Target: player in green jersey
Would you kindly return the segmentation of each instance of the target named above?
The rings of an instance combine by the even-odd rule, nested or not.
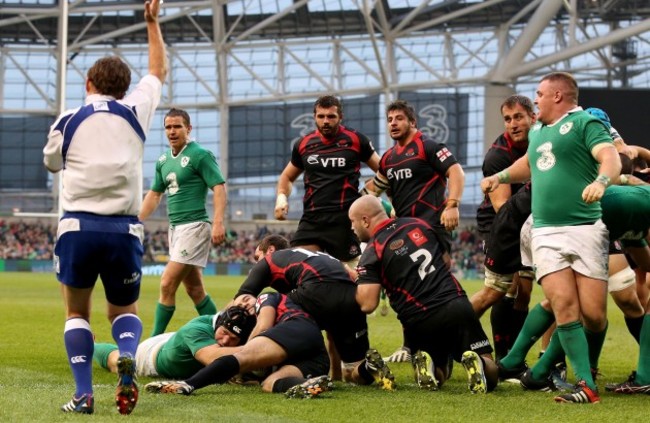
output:
[[[175,311],[175,295],[182,281],[200,316],[216,313],[216,305],[206,291],[203,283],[202,269],[206,266],[211,246],[221,244],[225,239],[224,217],[226,201],[225,181],[214,156],[211,152],[189,138],[192,128],[188,112],[178,109],[172,109],[166,114],[164,122],[166,135],[169,141],[170,149],[160,156],[157,162],[154,181],[150,190],[146,195],[138,216],[143,222],[158,206],[165,191],[167,192],[167,204],[169,223],[169,261],[162,275],[159,300],[155,311],[154,324],[151,337],[164,332]],[[208,188],[214,192],[212,225],[206,210],[206,199]]]
[[[219,357],[235,353],[237,346],[245,343],[256,322],[255,316],[250,314],[243,308],[236,306],[232,306],[216,315],[205,315],[196,317],[181,327],[178,331],[157,335],[144,341],[138,346],[136,354],[136,375],[140,377],[159,377],[181,379],[189,377]],[[119,354],[116,344],[96,343],[93,358],[102,367],[117,374],[117,362]]]
[[[505,170],[480,181],[483,192],[490,192],[503,183],[522,182],[530,178],[532,182],[533,196],[532,210],[534,225],[532,237],[533,260],[537,276],[545,295],[550,301],[558,327],[558,337],[571,363],[578,382],[573,393],[555,396],[557,402],[584,403],[598,403],[600,399],[590,369],[589,354],[599,352],[606,334],[607,262],[608,232],[601,219],[600,200],[611,180],[618,177],[621,169],[620,159],[605,125],[578,106],[578,86],[573,76],[564,72],[554,72],[544,76],[538,85],[535,102],[539,110],[537,123],[529,133],[529,147],[526,155]],[[521,378],[540,383],[528,372]]]

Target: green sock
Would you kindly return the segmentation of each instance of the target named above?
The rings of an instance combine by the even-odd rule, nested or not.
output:
[[[584,380],[590,389],[598,390],[593,380],[590,369],[588,344],[583,326],[579,320],[574,322],[568,323],[562,325],[558,325],[557,329],[558,337],[565,352],[570,362],[577,380]]]
[[[154,318],[154,327],[151,333],[150,337],[152,337],[164,333],[168,324],[170,321],[175,311],[175,306],[166,306],[160,303],[157,303]]]
[[[199,315],[211,315],[217,313],[217,308],[215,304],[209,295],[205,295],[207,296],[198,304],[195,307]]]
[[[95,362],[103,368],[108,370],[108,358],[111,352],[118,350],[117,345],[108,343],[95,343],[94,346],[93,358]]]
[[[501,359],[501,365],[507,369],[514,369],[523,365],[527,354],[530,349],[543,333],[551,326],[554,321],[554,317],[553,313],[545,310],[539,303],[530,310],[522,328],[515,341],[514,345],[505,357]]]
[[[598,369],[598,365],[599,359],[605,339],[608,327],[607,325],[604,330],[600,332],[592,332],[586,328],[584,329],[588,345],[589,351],[589,355],[590,367],[593,369]]]
[[[549,344],[546,350],[531,369],[531,373],[534,379],[538,380],[542,380],[548,377],[555,366],[563,357],[564,352],[559,339],[558,330],[554,331]]]
[[[636,382],[645,385],[650,384],[650,314],[645,314],[643,325],[641,329],[639,358],[636,377]]]

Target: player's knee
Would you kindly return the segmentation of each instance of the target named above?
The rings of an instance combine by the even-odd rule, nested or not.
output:
[[[636,281],[636,275],[634,271],[628,266],[623,269],[612,275],[608,279],[608,291],[611,293],[622,291],[631,286],[635,285]]]

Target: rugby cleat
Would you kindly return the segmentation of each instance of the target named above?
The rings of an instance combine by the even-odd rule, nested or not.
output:
[[[190,395],[194,390],[195,388],[183,381],[153,381],[144,386],[146,391],[152,393],[175,394]]]
[[[585,381],[583,380],[577,383],[574,388],[574,392],[561,395],[557,396],[553,399],[559,403],[591,403],[595,404],[600,402],[597,390],[593,390],[587,386]]]
[[[60,407],[62,411],[67,413],[94,414],[94,399],[92,394],[84,394],[77,398],[73,397],[69,402]]]
[[[480,393],[482,394],[487,393],[487,383],[482,360],[476,352],[472,351],[465,351],[461,358],[461,362],[467,372],[468,382],[468,388],[472,394]]]
[[[316,397],[322,393],[330,391],[333,389],[333,384],[329,376],[323,374],[322,376],[314,377],[307,380],[301,384],[292,387],[285,392],[285,396],[288,398],[311,399]]]
[[[540,391],[545,392],[557,391],[557,388],[551,379],[550,376],[542,380],[538,380],[533,378],[531,369],[529,369],[520,377],[520,383],[523,389],[528,390]]]
[[[118,385],[116,391],[115,401],[119,413],[124,415],[131,414],[137,403],[138,399],[138,388],[135,382],[135,359],[129,354],[123,354],[118,359],[117,365],[118,373]]]
[[[379,353],[376,349],[369,349],[366,354],[366,359],[365,366],[369,373],[373,376],[375,383],[384,390],[394,390],[396,387],[393,374]]]
[[[520,380],[523,374],[528,370],[528,366],[525,362],[519,367],[511,369],[507,368],[502,365],[501,361],[497,362],[499,380],[504,382],[511,383],[520,383]]]
[[[636,382],[636,371],[633,371],[626,381],[618,384],[606,384],[605,390],[610,392],[622,394],[650,394],[650,385],[643,385]]]
[[[438,382],[435,377],[435,369],[433,361],[428,353],[424,351],[418,351],[413,357],[412,363],[414,368],[416,382],[419,388],[433,391],[438,390],[439,386]]]

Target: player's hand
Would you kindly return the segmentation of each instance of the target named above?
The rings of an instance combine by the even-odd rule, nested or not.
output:
[[[275,218],[278,220],[285,220],[289,210],[289,207],[287,197],[285,194],[278,194],[276,201],[276,205],[274,211]]]
[[[602,198],[605,191],[606,187],[603,183],[597,182],[593,182],[583,189],[582,195],[582,199],[588,204],[598,201]]]
[[[446,230],[450,231],[455,229],[459,223],[459,207],[448,207],[442,212],[440,222],[444,225]]]
[[[225,228],[222,222],[214,222],[212,225],[211,240],[213,245],[218,245],[224,242],[226,237],[225,236]]]
[[[145,3],[144,13],[144,17],[146,22],[156,22],[158,19],[160,8],[161,3],[162,5],[163,0],[147,0]]]
[[[482,179],[480,185],[482,192],[486,194],[495,190],[500,184],[499,180],[497,175],[493,175]]]

